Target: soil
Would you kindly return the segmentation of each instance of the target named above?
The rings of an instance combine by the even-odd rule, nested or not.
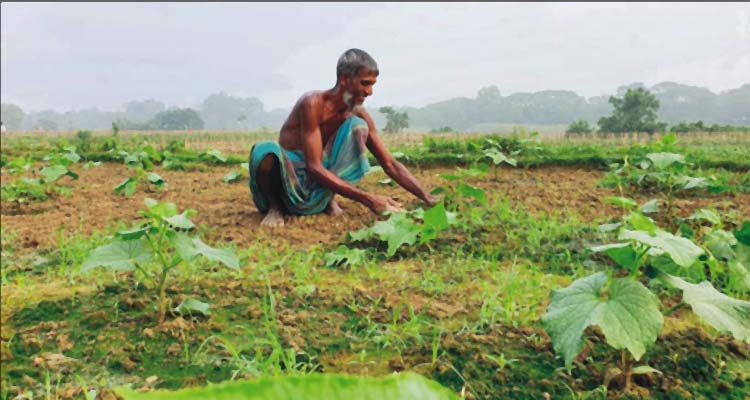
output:
[[[55,248],[59,236],[58,229],[62,228],[68,237],[74,234],[89,235],[121,221],[134,225],[146,197],[176,203],[180,209],[191,208],[199,212],[191,219],[199,226],[207,226],[207,239],[216,242],[235,242],[240,249],[261,241],[272,245],[305,248],[315,244],[332,244],[342,240],[346,232],[371,225],[377,217],[364,206],[346,198],[338,198],[344,214],[336,218],[323,214],[303,217],[287,215],[285,228],[267,229],[259,227],[263,216],[254,205],[246,180],[230,184],[224,183],[221,178],[236,167],[212,167],[208,172],[154,170],[169,184],[166,189],[148,193],[142,185],[131,198],[114,194],[113,188],[132,174],[124,165],[107,163],[81,172],[78,181],[65,177],[60,182],[73,188],[70,196],[54,194],[47,200],[28,204],[2,203],[1,222],[5,231],[15,233],[19,251],[40,251]],[[468,180],[471,184],[485,189],[490,199],[508,197],[512,203],[522,205],[531,212],[542,214],[566,213],[568,209],[588,223],[617,217],[622,213],[616,206],[604,203],[601,199],[617,195],[616,190],[596,187],[605,172],[591,169],[554,166],[526,170],[522,169],[501,168],[496,175],[491,172],[482,178]],[[723,212],[735,210],[742,220],[750,219],[750,194],[727,193],[718,195],[677,199],[677,216],[688,217],[696,208],[713,207]],[[368,191],[392,196],[410,208],[420,207],[420,201],[400,187],[378,183],[386,177],[381,171],[367,176],[359,186]],[[439,186],[453,185],[461,181],[448,181],[438,175],[445,173],[455,173],[455,168],[440,167],[413,172],[419,181],[429,190]],[[635,198],[641,203],[655,197],[636,193]],[[6,182],[11,178],[3,174],[2,180]]]

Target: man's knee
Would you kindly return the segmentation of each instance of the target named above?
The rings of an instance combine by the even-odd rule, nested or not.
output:
[[[277,163],[276,157],[272,154],[267,154],[261,161],[258,167],[258,172],[263,175],[267,175],[271,174],[275,167]]]

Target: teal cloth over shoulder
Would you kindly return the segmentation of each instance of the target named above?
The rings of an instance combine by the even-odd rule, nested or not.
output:
[[[272,154],[279,160],[282,184],[281,199],[286,213],[304,215],[316,214],[324,211],[334,194],[331,190],[321,185],[309,176],[303,153],[297,150],[293,151],[284,149],[275,141],[262,141],[255,144],[251,150],[249,158],[249,168],[250,172],[249,185],[253,200],[258,210],[264,213],[269,210],[269,201],[261,192],[257,182],[257,174],[260,163],[267,155]],[[350,117],[343,122],[334,136],[324,146],[322,163],[324,168],[334,173],[341,179],[350,183],[356,183],[368,172],[370,167],[366,154],[367,129],[353,129],[358,126],[368,127],[366,122],[360,117]]]

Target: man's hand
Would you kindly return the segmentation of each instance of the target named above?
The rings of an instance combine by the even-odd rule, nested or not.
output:
[[[369,208],[376,214],[381,215],[386,211],[397,212],[401,212],[406,211],[399,202],[389,197],[385,196],[375,195],[371,195]]]
[[[439,201],[441,199],[437,196],[429,194],[427,194],[423,200],[427,206],[432,207],[436,205]]]

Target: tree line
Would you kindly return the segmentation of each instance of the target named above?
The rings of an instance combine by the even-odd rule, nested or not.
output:
[[[574,121],[586,121],[590,128],[612,113],[616,110],[616,105],[610,101],[610,97],[624,99],[628,90],[642,89],[652,94],[659,105],[655,112],[656,120],[669,124],[677,124],[687,121],[700,121],[705,127],[722,126],[750,126],[750,84],[716,94],[705,88],[664,82],[647,88],[640,82],[618,88],[615,95],[585,98],[571,91],[548,90],[532,93],[516,93],[504,97],[496,86],[482,87],[474,98],[459,97],[419,107],[383,107],[369,111],[378,126],[384,127],[391,121],[390,131],[397,131],[409,126],[418,130],[442,130],[471,131],[475,126],[488,123],[536,124],[569,124]],[[27,113],[14,104],[2,104],[2,122],[10,130],[67,130],[82,129],[99,130],[110,129],[113,122],[121,129],[178,129],[245,130],[264,128],[275,130],[279,128],[288,114],[289,109],[266,110],[262,102],[254,97],[236,97],[222,92],[210,95],[194,108],[169,108],[163,103],[152,99],[127,102],[123,111],[102,111],[96,108],[64,112],[48,110]]]
[[[566,131],[566,135],[588,134],[596,130],[601,133],[644,132],[648,133],[663,132],[667,130],[668,124],[658,120],[658,111],[661,104],[654,94],[642,87],[628,88],[623,98],[612,96],[608,100],[613,108],[612,115],[600,117],[597,123],[598,129],[590,126],[587,120],[581,119],[571,122]],[[709,126],[700,120],[693,122],[681,122],[674,125],[669,130],[682,133],[691,132],[716,132],[737,131],[750,132],[750,126],[739,126],[715,124]]]

